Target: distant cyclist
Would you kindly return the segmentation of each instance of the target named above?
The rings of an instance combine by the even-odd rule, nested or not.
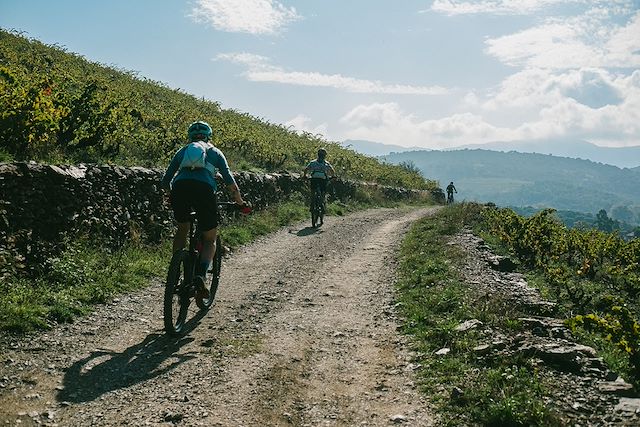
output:
[[[310,162],[305,169],[303,174],[303,178],[306,178],[309,173],[310,177],[310,182],[312,193],[314,195],[318,188],[321,192],[324,200],[324,196],[326,192],[327,183],[330,178],[335,177],[335,172],[330,163],[326,161],[327,152],[324,148],[320,148],[317,153],[317,159]]]
[[[453,194],[454,192],[457,193],[457,190],[453,182],[449,182],[451,183],[446,187],[447,195],[447,203],[453,203],[454,199]]]
[[[200,255],[200,264],[196,270],[196,284],[200,298],[208,299],[208,292],[206,288],[204,279],[215,254],[218,220],[216,172],[219,172],[233,197],[234,201],[240,205],[247,205],[242,198],[238,187],[232,175],[225,157],[221,150],[215,147],[209,142],[212,136],[212,129],[206,122],[196,121],[188,127],[188,144],[180,148],[173,157],[162,179],[161,185],[163,189],[170,189],[172,210],[178,226],[173,242],[173,252],[179,251],[185,247],[190,226],[189,213],[195,211],[199,227],[202,232],[203,249]]]

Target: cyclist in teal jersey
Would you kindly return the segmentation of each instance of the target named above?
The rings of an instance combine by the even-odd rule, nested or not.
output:
[[[170,191],[170,198],[174,216],[178,224],[177,229],[173,242],[173,252],[179,251],[185,247],[190,226],[189,217],[190,212],[194,209],[202,235],[203,248],[200,257],[200,264],[196,272],[196,283],[199,288],[200,296],[204,299],[208,299],[208,291],[204,284],[204,279],[215,254],[218,219],[216,173],[220,173],[235,202],[242,206],[246,206],[223,153],[209,142],[212,135],[212,129],[206,122],[198,121],[191,124],[188,129],[188,144],[180,148],[173,157],[161,181],[162,188]]]
[[[319,188],[322,193],[324,199],[327,183],[329,179],[335,177],[335,172],[330,163],[326,161],[327,152],[324,148],[320,148],[317,153],[317,159],[310,162],[305,169],[303,173],[303,179],[310,175],[310,182],[312,194]]]

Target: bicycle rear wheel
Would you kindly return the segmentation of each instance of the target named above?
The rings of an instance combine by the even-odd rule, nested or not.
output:
[[[216,250],[211,267],[207,272],[205,282],[209,284],[209,298],[207,299],[196,298],[196,303],[200,309],[205,310],[209,309],[213,302],[218,288],[220,276],[223,251],[221,239],[218,234],[216,241]]]
[[[316,197],[312,198],[310,207],[311,219],[312,227],[315,229],[318,218],[317,213],[316,202],[315,198]]]
[[[324,206],[324,201],[323,199],[320,203],[318,210],[318,218],[319,226],[322,226],[324,222],[325,207]]]
[[[164,297],[164,308],[163,312],[165,331],[170,334],[179,334],[183,329],[187,315],[189,302],[188,290],[186,288],[189,284],[185,278],[187,274],[189,266],[189,252],[183,249],[175,253],[172,258],[167,276]]]
[[[315,207],[316,206],[313,206],[311,212],[311,217],[312,227],[315,228],[317,224],[318,218],[317,211]]]

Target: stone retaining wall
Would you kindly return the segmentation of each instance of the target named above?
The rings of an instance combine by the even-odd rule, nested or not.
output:
[[[0,279],[8,269],[31,270],[33,266],[60,250],[67,236],[92,233],[110,246],[118,247],[134,235],[141,235],[145,240],[158,241],[173,229],[172,215],[159,188],[159,182],[164,170],[101,165],[57,166],[31,163],[0,163]],[[306,183],[296,174],[279,173],[262,175],[242,171],[234,175],[243,193],[257,210],[283,200],[297,192],[308,193]],[[424,195],[424,192],[335,179],[332,185],[332,193],[335,198],[345,201],[355,198],[359,187],[374,187],[391,200],[400,200]],[[432,196],[439,202],[441,194],[437,192]]]

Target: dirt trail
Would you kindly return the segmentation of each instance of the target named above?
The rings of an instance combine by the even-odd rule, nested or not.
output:
[[[302,225],[284,230],[244,248],[225,261],[217,303],[203,318],[193,309],[188,333],[178,340],[163,334],[161,314],[162,283],[158,282],[141,292],[120,298],[79,322],[23,340],[2,339],[0,367],[0,425],[50,425],[73,426],[149,425],[164,424],[219,426],[324,425],[340,426],[431,425],[432,420],[425,400],[415,388],[410,356],[397,327],[393,304],[394,250],[410,223],[433,209],[407,210],[379,209],[328,220],[317,232]]]

